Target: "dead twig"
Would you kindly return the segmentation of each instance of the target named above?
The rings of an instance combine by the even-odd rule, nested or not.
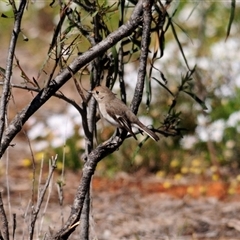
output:
[[[51,181],[53,174],[54,171],[56,167],[57,158],[57,154],[55,157],[51,159],[51,166],[46,182],[44,186],[41,190],[39,188],[38,200],[36,206],[37,207],[32,206],[32,211],[30,227],[29,234],[29,239],[33,239],[34,229],[35,229],[36,221],[44,199],[45,194],[49,187],[49,185]]]
[[[8,222],[4,208],[2,198],[2,194],[0,191],[0,224],[1,222],[0,229],[1,229],[0,234],[0,239],[7,240],[9,240],[9,231]]]

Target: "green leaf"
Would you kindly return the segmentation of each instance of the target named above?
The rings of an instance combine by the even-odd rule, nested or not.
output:
[[[191,97],[195,100],[195,101],[201,105],[204,110],[207,110],[208,109],[205,104],[204,101],[203,101],[193,93],[185,90],[182,91],[186,93]]]
[[[136,148],[131,159],[132,163],[133,162],[135,158],[144,144],[147,140],[148,139],[150,138],[148,136],[140,142]]]
[[[174,95],[169,89],[169,88],[162,83],[157,79],[154,77],[152,77],[154,80],[166,90],[174,97]]]
[[[48,5],[53,8],[55,6],[53,6],[55,2],[55,0],[51,0],[53,1]]]
[[[118,53],[116,47],[116,45],[114,45],[111,49],[112,54],[114,61],[114,73],[113,82],[114,84],[116,80],[118,75]]]
[[[27,41],[25,42],[29,41],[28,37],[24,34],[22,33],[24,32],[21,32],[23,39],[23,41]]]
[[[164,53],[165,43],[165,32],[162,31],[159,39],[160,47],[160,59],[162,57]]]
[[[159,38],[160,40],[159,36],[159,32],[155,31],[152,35],[153,35],[153,38],[152,38],[154,42],[153,47],[153,55],[152,59],[154,59],[158,56],[157,55],[159,48],[160,45]]]
[[[174,26],[173,22],[171,20],[170,25],[171,26],[174,37],[179,47],[180,51],[182,55],[186,65],[189,70],[190,68],[188,64],[187,59],[185,55],[181,44],[178,38],[177,33]]]
[[[194,6],[187,18],[188,21],[189,19],[198,6],[200,4],[201,0],[198,0],[194,2]]]
[[[3,13],[1,14],[1,18],[8,18],[8,16]]]
[[[231,11],[228,25],[227,29],[227,33],[225,41],[226,41],[228,37],[230,34],[231,28],[234,18],[235,14],[236,0],[232,0],[231,3]]]
[[[5,77],[5,74],[6,70],[4,68],[0,67],[0,76]]]
[[[152,97],[152,94],[151,81],[150,82],[151,78],[150,78],[146,75],[145,80],[146,78],[146,90],[147,96],[146,103],[147,109],[149,109]]]

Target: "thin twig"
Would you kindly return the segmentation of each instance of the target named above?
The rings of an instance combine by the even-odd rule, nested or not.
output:
[[[141,46],[141,55],[139,61],[139,67],[138,72],[137,83],[135,89],[134,96],[132,101],[131,106],[132,111],[136,114],[138,110],[138,108],[142,100],[142,98],[144,86],[146,74],[146,70],[148,55],[149,46],[150,40],[151,24],[152,16],[151,11],[151,7],[153,3],[153,0],[146,0],[144,1],[143,2],[143,28]]]
[[[33,239],[33,235],[37,218],[42,205],[45,194],[48,188],[52,178],[54,170],[55,170],[56,166],[57,159],[57,155],[53,158],[52,159],[51,168],[48,175],[46,182],[44,186],[39,193],[39,195],[37,203],[35,208],[33,208],[33,212],[32,212],[30,228],[29,239]]]
[[[55,97],[63,100],[70,104],[82,115],[84,112],[81,106],[76,103],[75,100],[69,98],[64,95],[63,94],[63,93],[59,91],[59,92],[54,94],[53,97]],[[15,84],[11,84],[11,87],[25,90],[30,91],[38,92],[38,93],[42,90],[36,87],[33,87],[21,85]],[[3,82],[0,82],[0,85],[3,85]]]
[[[88,159],[84,166],[82,176],[81,183],[78,188],[77,193],[72,206],[70,215],[67,221],[64,225],[51,239],[67,239],[70,234],[74,231],[77,225],[75,224],[79,222],[79,220],[85,199],[86,192],[89,190],[90,186],[91,179],[95,171],[97,164],[99,161],[119,148],[126,136],[126,133],[122,133],[124,134],[114,136],[106,142],[100,145],[96,148],[88,155]]]
[[[89,111],[87,123],[88,127],[87,130],[88,130],[85,143],[85,155],[87,156],[93,149],[93,144],[94,134],[96,127],[96,102],[91,98],[89,106]],[[89,226],[90,208],[91,190],[90,184],[88,189],[86,193],[80,220],[80,229],[79,238],[87,240],[89,239]],[[93,30],[94,34],[85,34],[92,46],[94,46],[102,39],[101,30],[102,25],[100,24],[101,18],[98,12],[93,17]],[[101,61],[104,56],[97,56],[91,63],[92,67],[91,82],[96,85],[99,85],[103,72],[103,68],[101,66]],[[92,6],[96,7],[96,1],[93,1]],[[81,27],[79,30],[81,31]]]
[[[64,200],[63,192],[64,180],[63,173],[62,171],[61,178],[57,183],[58,198],[60,206],[60,216],[62,225],[63,227],[64,221],[63,206],[63,198]]]
[[[22,0],[21,2],[18,10],[16,10],[15,2],[13,1],[9,1],[12,5],[14,13],[14,16],[15,20],[9,47],[5,74],[3,87],[0,104],[0,143],[2,140],[5,123],[5,116],[7,111],[7,107],[10,95],[11,87],[10,89],[10,84],[12,73],[13,63],[14,59],[14,55],[18,36],[21,30],[21,22],[24,11],[26,4],[27,0]]]
[[[52,189],[53,178],[51,176],[50,181],[48,189],[47,187],[48,191],[47,198],[45,202],[45,206],[43,210],[41,215],[41,219],[40,223],[38,236],[40,236],[40,235],[42,231],[43,223],[45,214],[46,214],[49,203],[50,197],[51,197]],[[49,172],[50,172],[52,167],[52,163],[50,159],[49,164]],[[56,158],[57,160],[57,155]]]
[[[9,153],[9,149],[7,149],[5,156],[6,156],[5,167],[6,184],[7,200],[8,208],[9,218],[10,220],[12,215],[11,200],[10,190],[9,175],[9,160],[10,162]]]
[[[118,69],[119,83],[121,91],[121,100],[125,103],[127,102],[126,95],[126,91],[124,77],[124,70],[123,53],[123,46],[121,42],[118,53]]]
[[[29,198],[28,203],[25,210],[21,216],[24,222],[24,225],[27,226],[28,226],[28,221],[29,223],[28,219],[28,215],[30,206],[32,206],[31,203],[31,198],[30,200]],[[25,239],[26,231],[26,227],[24,227],[20,230],[22,230],[22,239]]]
[[[17,227],[16,214],[15,212],[13,215],[13,232],[12,237],[13,235],[13,240],[14,240],[15,236],[15,232]]]
[[[36,179],[35,180],[36,175],[35,175],[32,183],[32,187],[31,192],[32,192],[31,207],[31,222],[29,230],[29,239],[32,240],[33,238],[33,237],[35,226],[36,219],[34,223],[33,220],[33,219],[37,218],[36,214],[35,213],[34,200],[33,195],[34,197],[35,186],[33,184],[35,183]],[[43,168],[44,156],[42,156],[41,162],[39,175],[38,180],[38,186],[37,191],[38,189],[37,198],[37,202],[39,201],[41,190],[40,183],[41,185],[42,174]]]
[[[0,221],[1,225],[0,227],[2,238],[5,240],[9,240],[9,233],[8,222],[4,208],[2,198],[2,194],[0,191]]]

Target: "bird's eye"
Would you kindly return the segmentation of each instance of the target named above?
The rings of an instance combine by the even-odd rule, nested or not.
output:
[[[96,94],[99,94],[99,91],[96,91]]]

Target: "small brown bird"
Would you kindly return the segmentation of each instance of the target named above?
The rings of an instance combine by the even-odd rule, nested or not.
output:
[[[136,127],[142,130],[143,131],[150,137],[154,140],[158,142],[159,138],[154,132],[147,128],[144,124],[140,122],[136,115],[132,112],[130,108],[125,105],[121,100],[117,98],[113,92],[111,90],[104,86],[100,86],[96,87],[91,91],[88,92],[91,93],[98,103],[99,109],[102,116],[105,119],[111,124],[117,127],[123,128],[126,130],[137,140],[136,136],[135,135],[132,130],[132,126]]]

